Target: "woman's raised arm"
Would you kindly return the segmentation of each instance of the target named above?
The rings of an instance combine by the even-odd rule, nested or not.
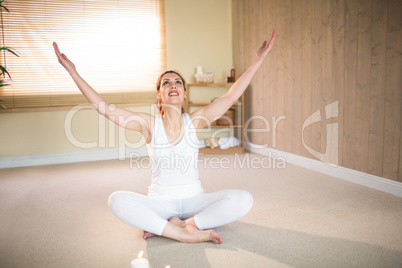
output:
[[[66,55],[61,53],[56,42],[53,42],[53,46],[59,62],[68,72],[82,93],[91,104],[99,113],[118,125],[125,128],[141,132],[145,137],[147,141],[151,130],[151,114],[133,112],[126,109],[119,108],[109,104],[79,75],[73,62],[68,59]]]
[[[258,50],[256,54],[256,58],[247,69],[231,87],[228,92],[207,106],[204,107],[197,110],[191,115],[194,121],[197,122],[198,128],[202,128],[211,123],[222,116],[244,92],[261,65],[263,61],[272,49],[276,33],[274,29],[270,42],[264,41],[262,45]]]

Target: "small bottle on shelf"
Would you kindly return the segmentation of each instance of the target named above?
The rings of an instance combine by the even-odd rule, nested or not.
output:
[[[232,67],[231,72],[231,76],[232,80],[231,78],[232,81],[230,82],[235,82],[235,69],[236,68]]]

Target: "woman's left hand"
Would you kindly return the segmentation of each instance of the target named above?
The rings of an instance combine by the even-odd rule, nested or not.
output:
[[[56,42],[53,42],[53,44],[54,50],[57,56],[59,63],[71,74],[75,72],[76,72],[76,68],[74,64],[69,60],[65,54],[61,53]]]
[[[269,43],[266,41],[263,42],[262,46],[258,49],[257,54],[257,59],[262,60],[267,56],[272,49],[273,46],[276,33],[275,29],[273,32],[270,40]]]

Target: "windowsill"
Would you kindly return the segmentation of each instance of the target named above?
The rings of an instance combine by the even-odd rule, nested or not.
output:
[[[51,95],[47,94],[40,94],[8,96],[6,95],[0,96],[0,98],[3,102],[2,104],[7,107],[8,110],[0,109],[0,114],[13,113],[39,112],[56,111],[64,111],[69,110],[75,106],[89,103],[81,93],[65,93],[63,94],[55,94]],[[114,104],[120,107],[126,107],[143,105],[156,104],[156,96],[155,92],[147,91],[142,92],[125,92],[99,93],[109,104]]]

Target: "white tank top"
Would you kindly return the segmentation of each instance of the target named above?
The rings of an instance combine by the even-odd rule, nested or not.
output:
[[[191,197],[204,191],[198,178],[198,159],[199,143],[194,126],[189,115],[186,113],[183,114],[184,122],[184,134],[182,138],[179,142],[175,141],[173,146],[168,140],[164,127],[162,119],[162,115],[155,115],[155,124],[151,141],[147,146],[150,159],[152,166],[152,182],[148,189],[148,196],[153,196],[173,198],[182,198]]]

